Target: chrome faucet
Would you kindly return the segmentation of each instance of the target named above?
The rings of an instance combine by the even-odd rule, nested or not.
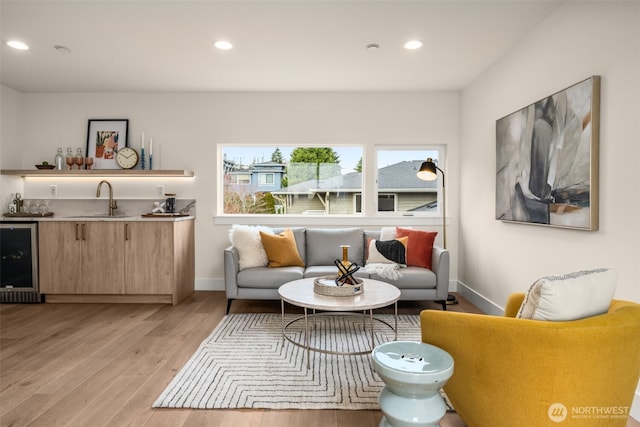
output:
[[[96,197],[100,197],[100,193],[102,184],[107,184],[107,185],[109,189],[109,216],[114,216],[114,210],[117,209],[117,203],[113,198],[113,191],[112,186],[107,180],[103,180],[101,181],[100,181],[97,188]]]

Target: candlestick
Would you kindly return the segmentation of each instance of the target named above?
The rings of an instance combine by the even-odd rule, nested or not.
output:
[[[149,170],[152,170],[153,168],[153,141],[151,137],[150,136],[149,153]]]
[[[140,161],[141,169],[141,170],[145,170],[145,155],[144,144],[141,149]]]

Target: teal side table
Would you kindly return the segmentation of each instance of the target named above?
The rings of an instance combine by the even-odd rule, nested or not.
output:
[[[382,344],[376,347],[371,354],[373,368],[386,384],[379,397],[379,403],[384,416],[378,426],[383,427],[423,427],[438,426],[440,421],[446,412],[446,405],[439,391],[446,383],[453,374],[454,366],[453,358],[445,351],[435,346],[419,342],[401,341],[395,341]]]

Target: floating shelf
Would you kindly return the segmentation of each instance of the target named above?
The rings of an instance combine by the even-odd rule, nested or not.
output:
[[[114,169],[86,170],[23,170],[6,170],[0,170],[0,175],[11,175],[25,177],[67,177],[90,176],[103,176],[126,177],[193,177],[195,172],[187,170],[134,170]]]

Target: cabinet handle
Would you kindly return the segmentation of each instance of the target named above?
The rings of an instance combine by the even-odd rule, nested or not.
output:
[[[75,235],[76,241],[80,240],[79,233],[80,224],[77,223],[75,224],[76,228],[75,226],[76,231]]]
[[[86,240],[86,224],[82,224],[82,240]]]
[[[127,223],[125,223],[125,240],[128,241],[129,239],[129,224]]]

